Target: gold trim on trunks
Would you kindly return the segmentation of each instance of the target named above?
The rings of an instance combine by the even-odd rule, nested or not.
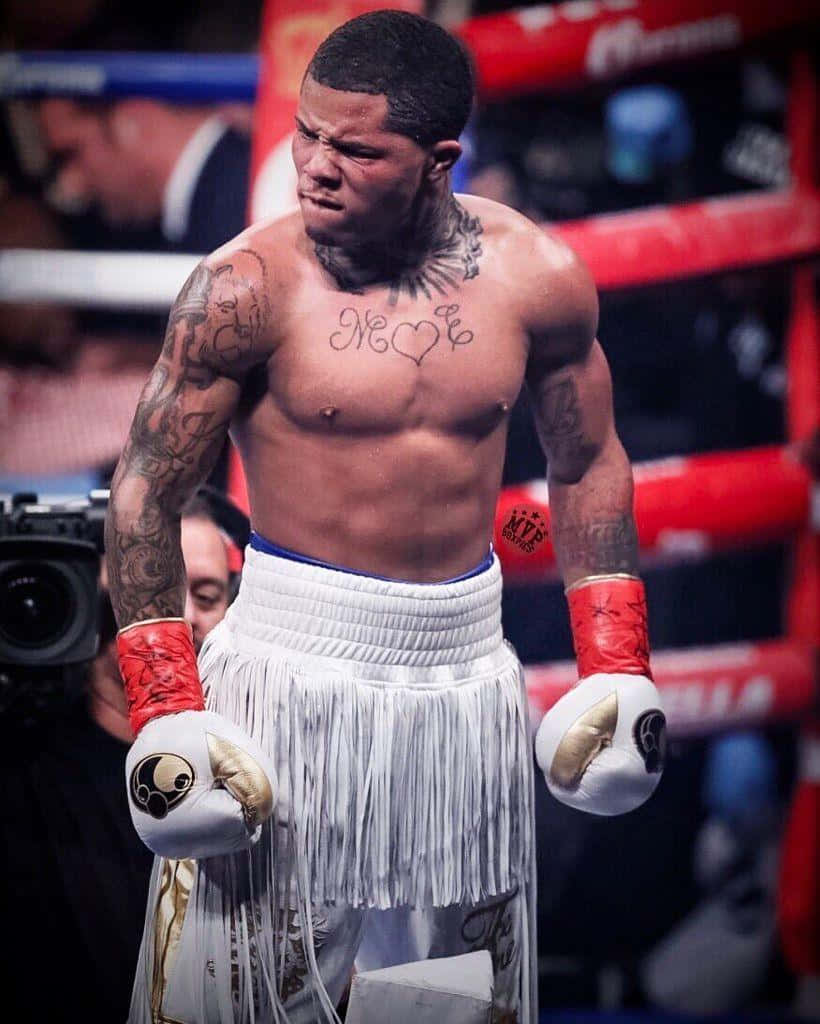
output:
[[[186,1024],[180,1021],[173,1021],[162,1014],[162,1005],[175,955],[179,944],[186,911],[196,872],[196,863],[194,859],[163,861],[154,927],[154,962],[151,1001],[153,1024]]]

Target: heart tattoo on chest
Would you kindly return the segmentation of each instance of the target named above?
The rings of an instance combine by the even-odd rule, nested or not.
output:
[[[455,304],[437,306],[432,314],[440,319],[441,324],[427,318],[414,322],[405,321],[391,323],[384,315],[367,310],[362,315],[355,307],[346,307],[339,313],[338,328],[332,332],[328,340],[331,348],[338,351],[367,349],[380,355],[392,351],[420,366],[425,357],[436,348],[443,334],[450,343],[452,351],[470,344],[474,338],[474,333],[467,329],[458,330],[462,322],[457,316],[460,307]]]
[[[394,329],[391,341],[391,346],[395,351],[420,365],[425,355],[433,349],[438,342],[440,332],[437,326],[430,321],[424,320],[414,325],[409,323],[401,323]]]

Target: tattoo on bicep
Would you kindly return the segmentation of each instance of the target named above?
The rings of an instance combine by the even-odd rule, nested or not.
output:
[[[162,353],[169,360],[179,359],[184,383],[190,383],[201,388],[207,387],[215,375],[232,376],[246,368],[254,350],[270,323],[266,267],[263,259],[255,251],[248,249],[234,253],[231,260],[213,269],[200,263],[183,287],[170,313]]]
[[[584,438],[582,413],[575,381],[569,376],[548,385],[539,396],[537,404],[541,432],[547,452],[548,460],[557,460],[563,462],[585,460],[594,453],[594,446]]]
[[[638,568],[638,538],[633,516],[624,515],[617,518],[578,525],[573,523],[553,532],[556,553],[563,568],[581,568],[588,574],[623,572],[636,573]]]

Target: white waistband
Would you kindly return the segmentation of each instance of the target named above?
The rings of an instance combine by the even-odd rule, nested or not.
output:
[[[502,644],[501,609],[502,575],[497,557],[486,571],[454,583],[422,584],[385,580],[290,560],[247,547],[239,594],[224,620],[238,648],[254,654],[263,653],[261,646],[273,645],[313,655],[351,659],[370,664],[428,666],[470,662],[492,652]]]

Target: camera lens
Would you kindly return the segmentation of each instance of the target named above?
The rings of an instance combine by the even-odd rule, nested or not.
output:
[[[0,636],[9,643],[24,648],[38,648],[55,643],[63,636],[71,625],[75,614],[75,598],[69,579],[52,564],[18,562],[9,566],[0,575]]]

